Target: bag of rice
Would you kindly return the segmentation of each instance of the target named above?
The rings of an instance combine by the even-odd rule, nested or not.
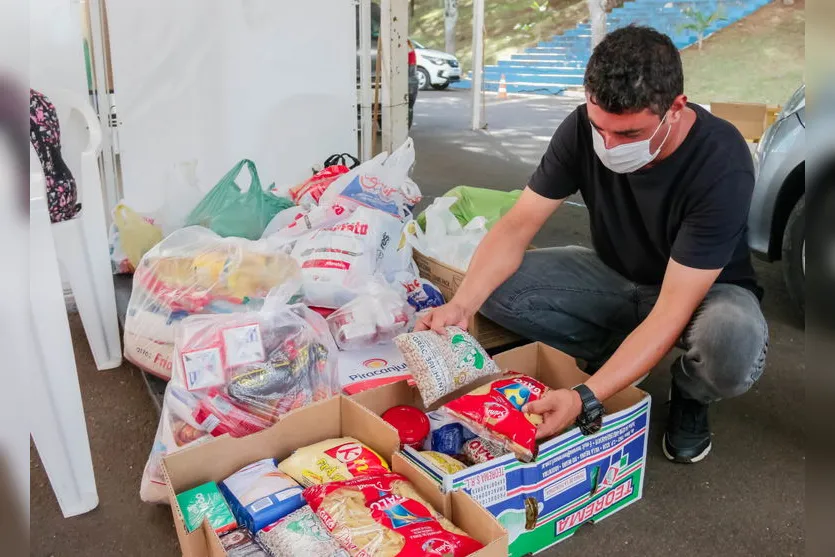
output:
[[[432,451],[421,451],[420,454],[431,462],[445,473],[448,474],[454,474],[467,468],[463,463],[448,455],[443,453]]]
[[[423,500],[406,478],[398,474],[390,473],[375,477],[371,476],[316,486],[306,489],[304,495],[310,506],[342,546],[353,556],[396,557],[436,555],[463,557],[481,549],[482,544],[473,539],[432,508],[430,504]]]
[[[483,377],[498,373],[500,370],[476,340],[467,332],[457,327],[446,327],[446,335],[440,335],[432,331],[425,331],[403,334],[395,338],[395,342],[403,355],[408,367],[411,371],[424,403],[427,407],[446,395]]]
[[[305,488],[324,483],[344,480],[364,475],[378,475],[389,471],[388,465],[383,458],[371,449],[353,438],[345,437],[320,442],[297,450],[289,457],[279,464],[279,470],[290,476]]]
[[[239,528],[221,536],[220,541],[228,557],[270,557],[269,553],[253,538],[251,533],[246,528]]]
[[[548,390],[544,384],[528,376],[508,370],[498,379],[475,389],[469,393],[450,402],[443,406],[445,410],[479,435],[513,452],[522,460],[528,462],[535,458],[537,449],[536,440],[536,426],[542,422],[541,416],[522,412],[524,405],[540,398]]]
[[[330,534],[310,507],[306,505],[263,529],[257,535],[261,544],[268,549],[272,557],[297,557],[301,556],[332,557],[348,557],[348,553],[343,550]]]

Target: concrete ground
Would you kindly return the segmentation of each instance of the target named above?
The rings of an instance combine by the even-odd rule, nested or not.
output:
[[[804,330],[782,284],[780,265],[756,264],[766,295],[763,306],[770,327],[771,341],[767,368],[761,380],[743,397],[715,405],[711,417],[715,438],[712,452],[704,462],[692,466],[672,465],[664,459],[659,444],[665,420],[669,357],[642,386],[653,396],[649,452],[643,500],[600,523],[580,529],[576,535],[543,555],[725,555],[776,556],[803,555],[804,540]],[[77,316],[72,316],[71,323],[100,500],[99,508],[85,515],[63,520],[34,447],[31,452],[31,556],[179,555],[169,508],[142,504],[138,496],[139,481],[156,429],[157,415],[138,371],[128,365],[111,372],[96,372]],[[417,160],[414,177],[429,199],[460,183],[506,190],[523,186],[538,161],[554,129],[577,102],[563,98],[515,97],[501,102],[488,97],[486,131],[469,132],[469,92],[428,92],[420,92],[412,135],[416,142]],[[587,219],[580,198],[560,210],[535,240],[538,246],[574,244],[588,245]]]

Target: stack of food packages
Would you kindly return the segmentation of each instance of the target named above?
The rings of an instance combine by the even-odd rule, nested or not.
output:
[[[414,144],[409,140],[389,156],[386,152],[352,169],[337,165],[292,196],[299,204],[276,214],[259,240],[222,236],[199,225],[176,230],[143,255],[135,271],[124,336],[126,357],[144,370],[169,381],[157,433],[143,477],[140,496],[147,502],[164,502],[166,498],[160,463],[163,455],[220,434],[245,435],[269,426],[283,413],[340,392],[338,370],[339,350],[361,351],[380,344],[393,345],[393,338],[412,329],[417,312],[444,303],[436,287],[419,277],[405,233],[412,220],[411,212],[421,193],[409,176],[414,160]]]
[[[282,461],[267,459],[250,464],[217,484],[210,482],[176,495],[188,531],[194,531],[206,519],[220,536],[221,542],[229,557],[256,556],[292,557],[305,556],[399,556],[447,555],[463,557],[479,550],[483,546],[453,524],[420,496],[412,484],[402,475],[390,471],[388,463],[374,451],[353,438],[347,437],[325,441],[301,448]]]

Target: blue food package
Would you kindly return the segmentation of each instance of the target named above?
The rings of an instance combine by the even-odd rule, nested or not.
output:
[[[254,533],[301,507],[305,504],[302,494],[303,490],[295,480],[278,470],[276,460],[269,458],[250,464],[222,481],[219,486],[238,522]]]
[[[424,442],[424,450],[434,451],[446,454],[452,456],[462,454],[463,445],[467,441],[478,437],[460,422],[441,411],[431,411],[426,414],[430,422],[430,433]]]
[[[407,297],[408,303],[414,307],[417,311],[421,311],[443,305],[445,302],[444,298],[439,289],[433,284],[427,280],[419,277],[415,282],[414,287],[408,291]]]

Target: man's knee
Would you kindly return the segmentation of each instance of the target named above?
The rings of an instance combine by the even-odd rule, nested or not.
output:
[[[714,400],[730,398],[746,393],[763,372],[768,342],[767,324],[758,309],[752,312],[750,307],[718,302],[705,309],[705,313],[699,316],[688,334],[686,353],[683,360],[684,371],[688,376],[701,382],[708,397]]]

